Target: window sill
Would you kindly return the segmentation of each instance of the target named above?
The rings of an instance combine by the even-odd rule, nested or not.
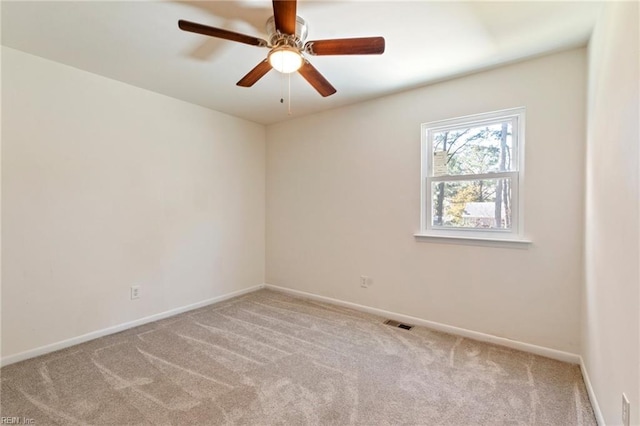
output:
[[[444,235],[438,234],[416,233],[414,236],[416,241],[442,243],[455,244],[461,244],[481,246],[509,247],[514,248],[526,249],[532,244],[531,240],[519,238],[518,239],[512,238],[503,238],[486,236]]]

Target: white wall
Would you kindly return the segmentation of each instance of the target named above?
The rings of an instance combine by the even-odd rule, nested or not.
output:
[[[265,127],[7,48],[2,48],[2,229],[2,357],[264,283]],[[142,285],[142,298],[131,302],[128,289],[134,283]]]
[[[582,318],[583,358],[605,421],[611,425],[621,425],[621,394],[625,391],[632,404],[631,424],[640,425],[640,306],[639,241],[640,223],[639,149],[640,141],[639,114],[640,92],[638,2],[611,2],[606,5],[604,13],[597,25],[589,46],[589,65],[586,209],[585,276],[586,286]]]
[[[574,353],[579,351],[579,331],[582,261],[586,63],[586,49],[578,49],[520,63],[364,103],[269,126],[267,132],[267,283],[273,284]],[[420,123],[521,106],[527,107],[525,214],[526,235],[535,243],[528,249],[485,247],[415,241],[413,234],[419,229],[420,195]],[[359,288],[359,275],[372,276],[374,285],[367,289]]]

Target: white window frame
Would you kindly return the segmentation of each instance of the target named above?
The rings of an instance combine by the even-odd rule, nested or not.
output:
[[[446,239],[497,241],[506,241],[530,243],[524,236],[524,169],[525,123],[525,107],[502,110],[421,124],[421,220],[420,232],[414,235],[420,237]],[[491,179],[497,178],[511,178],[512,185],[511,190],[512,205],[511,210],[511,229],[486,229],[433,226],[432,221],[433,200],[432,193],[432,181],[445,182],[464,180]],[[467,175],[454,175],[432,176],[433,160],[432,146],[434,133],[449,130],[486,125],[504,122],[508,120],[512,122],[512,171]]]

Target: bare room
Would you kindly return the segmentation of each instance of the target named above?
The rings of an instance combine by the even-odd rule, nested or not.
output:
[[[640,10],[638,1],[361,1],[357,0],[91,1],[1,1],[1,147],[0,424],[43,425],[622,425],[640,425]]]

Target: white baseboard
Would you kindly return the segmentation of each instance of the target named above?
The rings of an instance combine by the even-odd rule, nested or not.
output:
[[[255,286],[229,293],[192,304],[173,309],[136,320],[109,327],[82,335],[15,354],[4,357],[0,360],[0,367],[4,366],[49,353],[82,343],[101,337],[119,332],[155,321],[169,317],[188,311],[217,303],[264,288],[264,284],[260,284]]]
[[[583,359],[580,355],[580,366],[584,382],[587,390],[588,396],[592,406],[593,411],[599,426],[605,426],[606,424],[598,403]]]
[[[107,335],[112,334],[188,311],[213,304],[265,288],[290,294],[354,309],[383,317],[426,327],[435,330],[476,340],[495,344],[531,353],[562,361],[581,365],[586,384],[599,424],[604,425],[600,411],[595,400],[595,396],[580,356],[578,355],[487,334],[410,316],[387,311],[380,309],[310,293],[268,284],[262,284],[177,308],[129,322],[99,330],[79,336],[4,357],[0,361],[0,366],[4,366],[59,350]]]
[[[476,340],[491,343],[498,345],[531,353],[553,359],[574,364],[580,364],[580,356],[575,354],[504,338],[492,335],[470,330],[410,316],[387,311],[380,309],[318,295],[301,291],[273,285],[269,284],[265,284],[265,288],[286,293],[297,296],[354,309],[387,318],[422,326],[435,330]]]

